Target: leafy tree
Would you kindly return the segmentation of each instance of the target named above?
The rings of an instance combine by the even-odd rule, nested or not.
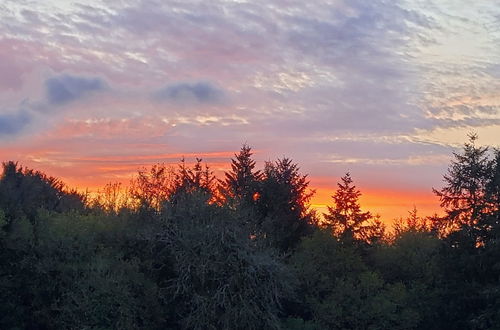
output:
[[[315,232],[312,236],[304,239],[296,253],[291,257],[291,263],[295,269],[300,282],[300,290],[298,299],[304,302],[302,315],[297,315],[306,320],[311,320],[325,329],[415,329],[418,322],[418,313],[406,305],[407,299],[407,293],[403,283],[386,283],[380,273],[369,268],[359,251],[354,245],[344,244],[331,235],[331,231],[323,229]]]
[[[15,218],[26,216],[31,221],[35,221],[37,213],[39,209],[62,212],[73,209],[84,209],[84,197],[74,190],[68,190],[62,182],[53,177],[48,177],[43,173],[22,167],[13,161],[3,163],[3,172],[0,178],[0,206],[4,211],[6,216],[10,221]]]
[[[130,194],[133,200],[135,200],[136,207],[153,211],[157,213],[161,213],[165,206],[172,207],[181,199],[186,195],[199,192],[204,193],[208,201],[213,199],[214,195],[216,179],[212,172],[206,164],[203,169],[202,159],[197,158],[195,164],[191,167],[187,166],[184,157],[176,169],[169,167],[164,164],[157,164],[152,166],[149,170],[144,168],[139,171],[137,177],[133,179],[131,183]]]
[[[107,183],[103,189],[97,192],[97,196],[90,201],[89,204],[94,210],[98,209],[108,214],[117,214],[121,211],[127,209],[133,205],[129,205],[131,201],[129,197],[129,192],[127,189],[123,189],[121,183]]]
[[[400,223],[395,224],[394,237],[390,244],[382,245],[371,254],[372,264],[382,275],[385,281],[389,283],[400,283],[404,285],[407,293],[404,305],[410,308],[418,314],[417,324],[418,328],[431,329],[439,329],[446,328],[454,318],[450,312],[450,302],[443,304],[446,299],[446,292],[445,288],[449,280],[446,275],[443,252],[444,248],[443,244],[436,235],[425,226],[424,219],[418,216],[415,208],[409,212],[409,216]]]
[[[5,304],[0,304],[0,328],[5,329],[21,328],[32,329],[76,328],[108,329],[113,328],[154,328],[162,323],[162,317],[160,312],[156,285],[141,272],[137,260],[126,260],[119,246],[126,237],[122,235],[123,223],[110,221],[107,217],[72,213],[54,213],[45,211],[38,213],[38,231],[37,244],[34,244],[33,230],[34,226],[30,221],[16,221],[3,242],[2,257],[2,266],[0,270],[0,293]]]
[[[137,176],[131,182],[130,192],[131,198],[135,201],[136,207],[144,208],[146,209],[160,211],[164,203],[169,197],[174,185],[174,170],[164,164],[154,164],[149,170],[145,168],[139,170]]]
[[[180,324],[183,329],[278,329],[280,322],[278,316],[281,301],[288,291],[288,276],[284,265],[274,258],[270,251],[257,247],[245,231],[240,227],[233,211],[215,204],[207,204],[205,195],[199,191],[185,196],[176,207],[175,212],[165,214],[169,218],[157,239],[165,241],[172,254],[176,276],[170,282],[168,292],[176,312],[180,317]]]

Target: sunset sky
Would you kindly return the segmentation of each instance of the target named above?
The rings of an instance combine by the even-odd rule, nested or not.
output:
[[[286,155],[298,163],[318,192],[312,203],[319,207],[329,202],[338,178],[348,170],[363,194],[362,206],[381,215],[386,222],[405,214],[415,205],[424,216],[440,210],[431,188],[438,188],[454,151],[467,139],[467,132],[474,131],[479,134],[479,143],[498,146],[500,139],[500,3],[490,0],[417,0],[413,1],[371,0],[279,0],[144,1],[50,0],[45,1],[1,0],[0,5],[0,161],[12,160],[61,178],[71,186],[94,189],[108,182],[127,182],[138,168],[160,162],[175,163],[184,155],[188,161],[199,155],[219,173],[227,167],[230,159],[244,142],[253,147],[259,168],[267,161]]]

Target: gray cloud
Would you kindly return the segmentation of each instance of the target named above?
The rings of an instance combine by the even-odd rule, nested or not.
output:
[[[12,113],[0,114],[0,136],[12,136],[17,134],[23,131],[23,129],[29,125],[32,119],[31,115],[28,111],[20,110]]]
[[[86,96],[92,92],[101,91],[107,87],[104,81],[99,78],[94,78],[80,77],[66,74],[46,79],[45,84],[47,100],[51,105],[62,105],[79,99]]]
[[[405,160],[446,155],[451,152],[441,146],[406,140],[423,130],[478,127],[500,123],[497,95],[500,74],[498,44],[498,9],[494,4],[451,0],[395,1],[382,0],[316,1],[306,2],[299,0],[275,1],[174,0],[167,3],[159,0],[136,0],[64,6],[64,11],[54,4],[33,2],[12,6],[13,10],[0,10],[0,33],[13,38],[0,41],[8,64],[0,65],[0,87],[11,91],[20,90],[29,75],[23,73],[45,68],[92,74],[96,71],[116,88],[115,101],[104,108],[95,105],[93,112],[64,106],[64,117],[100,119],[121,116],[121,111],[133,111],[150,117],[167,116],[172,125],[159,142],[185,152],[238,149],[241,142],[292,156],[309,168],[320,162],[319,173],[326,175],[332,166],[343,166],[342,158],[359,160],[354,166],[366,168],[366,179],[374,167],[384,168],[386,161],[391,167],[387,172],[396,172],[393,166],[401,166],[401,182],[409,173],[402,164]],[[52,124],[62,113],[48,110],[86,97],[105,88],[102,79],[63,75],[47,79],[44,107],[28,107],[29,112],[0,116],[0,124],[3,134],[26,131],[26,123],[46,121]],[[190,108],[180,113],[165,112],[162,104],[157,103]],[[416,183],[430,185],[419,175],[413,175]],[[164,86],[166,76],[171,84],[155,91],[156,86]],[[333,163],[322,157],[327,154],[335,158]],[[117,141],[122,141],[124,134],[117,134]],[[335,140],[347,136],[353,139]]]
[[[209,82],[198,82],[194,83],[180,83],[168,85],[154,93],[154,98],[159,101],[169,101],[182,104],[212,104],[220,102],[224,96],[224,92],[213,84]]]
[[[27,99],[21,102],[19,110],[4,113],[0,113],[0,136],[15,136],[24,132],[27,126],[36,121],[38,128],[55,119],[52,114],[51,119],[47,118],[48,111],[51,106],[63,105],[82,98],[93,92],[105,90],[107,86],[104,81],[98,78],[86,78],[65,74],[46,79],[45,84],[46,100],[40,101],[32,102]]]

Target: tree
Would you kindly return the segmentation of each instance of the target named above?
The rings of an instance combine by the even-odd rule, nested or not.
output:
[[[275,163],[267,162],[264,170],[264,178],[261,182],[256,202],[257,223],[255,227],[255,234],[258,238],[262,238],[270,245],[283,252],[288,252],[296,246],[302,237],[310,233],[314,222],[314,213],[308,209],[308,203],[314,192],[309,189],[309,182],[306,175],[301,175],[299,171],[299,167],[287,158],[283,158],[276,161]]]
[[[70,190],[59,180],[53,177],[50,177],[41,172],[22,167],[15,162],[10,161],[3,163],[3,172],[0,178],[0,206],[4,211],[6,216],[9,221],[19,217],[26,216],[30,221],[34,222],[39,209],[61,212],[72,210],[80,210],[84,208],[84,197],[75,190]]]
[[[382,275],[385,281],[395,284],[400,283],[404,285],[407,293],[404,305],[416,312],[418,316],[415,320],[419,329],[431,329],[460,328],[448,325],[454,321],[450,306],[454,302],[446,301],[445,288],[450,281],[450,274],[446,274],[443,265],[443,258],[441,254],[443,249],[442,243],[437,236],[429,231],[421,231],[419,225],[413,226],[416,215],[412,211],[408,219],[411,225],[401,227],[396,231],[394,240],[376,249],[371,256],[371,263]]]
[[[482,302],[482,309],[475,312],[471,322],[476,329],[489,329],[497,327],[500,321],[500,262],[499,258],[500,254],[500,149],[495,149],[493,154],[492,165],[492,169],[490,173],[485,195],[487,207],[482,220],[483,225],[482,227],[483,249],[476,249],[483,253],[473,255],[468,264],[480,273],[475,277],[481,279],[481,286],[478,291]]]
[[[166,293],[180,320],[181,329],[279,329],[279,320],[278,315],[282,298],[288,291],[288,273],[283,264],[276,259],[270,251],[256,246],[245,230],[238,225],[237,212],[216,204],[207,204],[204,192],[198,191],[185,195],[178,203],[174,209],[167,209],[165,226],[154,238],[166,243],[174,261],[175,278],[171,279]]]
[[[405,219],[401,218],[395,221],[393,228],[394,230],[394,235],[396,238],[407,232],[419,233],[420,232],[431,232],[432,228],[430,223],[430,219],[421,217],[418,214],[417,208],[415,207],[410,211],[408,211],[408,215]]]
[[[400,283],[386,283],[380,273],[369,268],[368,264],[364,262],[361,252],[353,244],[343,244],[331,235],[330,231],[322,229],[316,231],[310,236],[303,239],[296,252],[291,258],[290,262],[296,273],[300,282],[298,297],[302,303],[302,318],[320,325],[319,329],[415,329],[418,322],[418,315],[416,311],[406,305],[407,295],[405,287]]]
[[[488,178],[488,182],[486,186],[485,196],[487,204],[487,229],[493,231],[495,235],[495,239],[500,237],[500,149],[495,149],[490,174]]]
[[[487,186],[490,181],[490,173],[492,173],[493,163],[489,158],[488,147],[481,147],[476,145],[477,134],[469,134],[469,142],[465,143],[462,152],[453,152],[454,159],[448,169],[448,173],[444,175],[444,187],[439,190],[433,189],[434,193],[440,198],[441,206],[445,209],[446,215],[443,219],[447,226],[447,231],[450,232],[462,229],[462,233],[468,238],[470,243],[474,246],[483,242],[482,231],[484,234],[484,216],[488,211],[488,203],[486,197],[486,190]]]
[[[251,149],[248,145],[244,144],[238,154],[235,154],[235,158],[231,159],[231,170],[225,173],[225,179],[222,183],[222,191],[225,197],[225,199],[234,203],[250,205],[254,202],[257,191],[257,184],[263,177],[263,173],[255,168],[256,162],[251,158],[252,154]]]
[[[369,224],[369,221],[374,219],[371,213],[362,211],[358,201],[361,193],[353,183],[350,173],[346,173],[338,184],[338,188],[332,197],[334,204],[333,206],[328,206],[328,213],[324,215],[324,223],[331,229],[333,234],[338,237],[345,240],[362,239],[367,239],[374,224]]]
[[[138,171],[137,177],[132,179],[129,192],[137,207],[153,210],[159,212],[163,204],[168,198],[172,189],[174,181],[174,176],[173,169],[163,164],[155,164],[149,169],[143,168]]]
[[[121,210],[125,210],[129,206],[128,204],[130,201],[127,194],[128,191],[126,189],[122,189],[121,183],[107,183],[102,190],[98,190],[97,195],[93,200],[89,203],[94,210],[100,210],[108,214],[118,214]]]
[[[445,209],[446,215],[441,218],[445,241],[449,244],[444,264],[447,272],[448,285],[447,292],[454,304],[450,309],[461,326],[453,326],[457,328],[465,326],[470,328],[485,329],[494,327],[500,318],[499,310],[500,292],[498,281],[500,277],[498,257],[500,251],[499,244],[499,211],[498,187],[499,169],[498,164],[499,158],[498,151],[476,145],[477,134],[469,134],[469,141],[465,143],[461,152],[456,152],[447,173],[444,177],[444,187],[434,191],[441,201],[441,206]]]
[[[168,201],[170,207],[174,207],[181,200],[192,194],[197,194],[205,196],[205,202],[208,203],[213,201],[216,181],[217,180],[207,164],[204,169],[202,163],[202,158],[196,158],[196,161],[192,168],[186,166],[185,160],[183,157],[178,169],[174,174],[174,179],[173,184],[169,192]]]
[[[177,169],[161,164],[154,165],[148,170],[144,168],[139,171],[137,177],[133,179],[131,183],[130,194],[135,203],[137,208],[147,209],[156,213],[161,213],[165,206],[173,207],[183,196],[195,193],[202,192],[206,197],[208,203],[214,196],[216,179],[207,164],[203,168],[202,159],[197,158],[195,164],[191,167],[187,166],[184,158],[182,158]]]

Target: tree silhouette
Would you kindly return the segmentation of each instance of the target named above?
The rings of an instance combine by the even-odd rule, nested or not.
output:
[[[287,273],[284,267],[268,250],[257,247],[235,218],[236,213],[217,204],[207,204],[203,192],[199,190],[185,195],[179,200],[172,213],[167,212],[166,216],[168,225],[160,230],[158,239],[165,242],[172,256],[176,276],[168,282],[169,298],[175,302],[175,310],[183,329],[279,329],[278,315],[282,297],[287,290]]]
[[[263,172],[254,169],[256,164],[252,157],[251,149],[248,145],[244,144],[238,154],[235,154],[235,158],[231,159],[231,170],[225,173],[225,179],[221,182],[223,194],[227,200],[237,204],[242,203],[246,205],[249,205],[253,203],[256,197],[258,183],[263,177]]]
[[[489,225],[491,229],[495,228],[498,232],[500,224],[500,149],[496,149],[494,152],[494,157],[492,161],[492,165],[491,170],[486,188],[486,192],[487,210],[489,218]]]
[[[359,204],[359,198],[362,194],[353,183],[350,173],[346,173],[338,184],[338,188],[332,197],[334,204],[333,206],[328,206],[328,213],[324,214],[324,221],[327,226],[331,228],[333,234],[339,238],[349,240],[366,238],[372,227],[367,223],[374,218],[370,212],[363,212]]]
[[[306,175],[299,174],[299,167],[287,158],[283,158],[276,161],[275,163],[267,162],[264,171],[264,178],[261,182],[256,202],[257,218],[257,230],[256,235],[264,239],[272,246],[283,252],[289,251],[295,247],[303,236],[310,233],[313,222],[313,213],[308,210],[308,203],[314,192],[309,189],[309,182]]]
[[[50,177],[41,172],[22,167],[15,162],[10,161],[3,163],[3,172],[0,178],[0,206],[4,211],[7,218],[12,219],[25,216],[31,221],[34,222],[39,209],[61,212],[73,209],[81,210],[84,206],[84,197],[75,190],[68,190],[62,182],[54,177]]]
[[[4,163],[0,183],[0,329],[98,328],[103,329],[303,329],[495,329],[500,321],[500,150],[476,146],[476,135],[471,135],[463,150],[456,153],[445,178],[445,187],[436,192],[446,212],[445,216],[420,217],[415,208],[397,223],[391,240],[385,239],[384,226],[380,218],[360,209],[360,193],[348,172],[339,182],[323,226],[317,226],[315,213],[307,207],[312,194],[307,176],[300,173],[299,167],[288,158],[266,163],[263,172],[256,170],[250,146],[244,145],[231,162],[231,168],[222,181],[216,181],[212,171],[199,160],[188,166],[183,158],[177,168],[160,164],[140,170],[126,196],[132,203],[123,202],[119,184],[108,184],[92,204],[65,187],[60,180],[10,162]],[[222,187],[223,198],[219,198],[216,182]]]
[[[412,210],[408,211],[408,215],[405,219],[401,218],[395,221],[393,227],[394,231],[394,235],[396,238],[407,232],[417,233],[420,232],[431,232],[432,228],[430,221],[430,219],[423,217],[419,216],[416,206],[414,206]]]
[[[441,190],[433,189],[434,193],[440,198],[441,206],[445,209],[446,215],[443,220],[447,226],[447,231],[463,230],[463,234],[469,238],[470,242],[474,245],[479,244],[483,240],[481,232],[485,230],[484,216],[488,211],[488,202],[486,198],[486,189],[491,179],[490,177],[493,169],[493,162],[488,156],[489,147],[481,147],[476,145],[477,134],[469,134],[469,142],[465,143],[462,152],[458,153],[453,153],[455,159],[451,162],[447,174],[443,176],[445,185]]]
[[[204,197],[207,203],[214,200],[214,194],[217,180],[208,166],[203,167],[201,158],[196,158],[196,161],[192,168],[187,166],[184,157],[180,163],[178,169],[174,174],[173,184],[169,193],[168,201],[170,206],[173,207],[187,196],[194,194],[198,194]]]

